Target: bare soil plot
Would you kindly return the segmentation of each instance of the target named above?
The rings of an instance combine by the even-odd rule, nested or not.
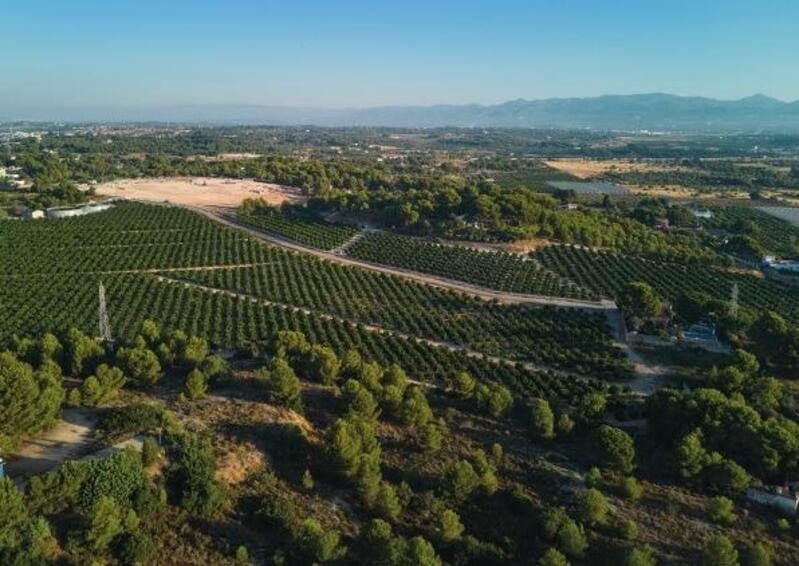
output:
[[[92,443],[97,420],[94,412],[81,408],[76,409],[67,409],[63,411],[62,419],[51,428],[24,443],[20,450],[10,458],[7,466],[8,476],[15,480],[23,480],[33,475],[43,473],[55,467],[65,460],[81,456]]]
[[[581,179],[588,179],[610,171],[621,173],[634,171],[638,172],[667,171],[676,170],[680,167],[668,164],[645,161],[636,161],[617,159],[602,160],[588,159],[557,159],[546,161],[546,166],[563,171]]]
[[[168,202],[172,204],[191,207],[237,208],[245,198],[260,198],[266,200],[269,204],[278,205],[284,202],[302,202],[305,198],[297,188],[249,180],[201,177],[173,177],[171,178],[154,178],[118,180],[98,185],[94,188],[98,195],[110,197],[152,202]]]

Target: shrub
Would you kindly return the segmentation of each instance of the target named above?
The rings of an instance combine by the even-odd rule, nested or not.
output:
[[[628,474],[632,472],[634,468],[635,450],[632,438],[626,433],[620,429],[607,425],[601,425],[598,430],[596,437],[598,449],[598,454],[601,464],[608,469],[624,474]]]
[[[378,489],[375,500],[374,509],[378,516],[384,519],[392,522],[396,521],[402,511],[402,507],[395,490],[391,484],[382,481]]]
[[[10,444],[23,435],[33,434],[48,426],[57,419],[64,397],[64,391],[59,377],[50,372],[34,372],[30,365],[19,361],[11,352],[2,352],[0,356],[0,416],[0,451],[5,451],[9,446],[2,446],[4,436]]]
[[[534,437],[541,440],[551,440],[554,436],[554,415],[548,402],[544,399],[537,398],[532,401],[531,422],[531,429]]]
[[[623,479],[621,487],[623,496],[630,500],[635,501],[639,500],[642,497],[644,489],[640,482],[634,477],[630,476]]]
[[[299,528],[296,539],[297,545],[301,553],[314,561],[323,562],[327,562],[337,560],[343,557],[346,552],[346,548],[341,546],[339,534],[334,531],[327,531],[323,529],[319,522],[312,518],[308,518],[302,522]]]
[[[179,437],[176,447],[176,454],[167,476],[170,485],[177,496],[181,506],[193,513],[203,515],[209,515],[220,509],[224,501],[224,488],[215,480],[216,462],[210,442],[195,435],[187,435]]]
[[[110,409],[102,415],[99,424],[100,430],[109,437],[115,437],[155,430],[163,426],[167,419],[165,411],[160,406],[144,403],[134,403],[126,406]]]
[[[98,498],[92,506],[89,517],[89,525],[85,535],[87,543],[92,550],[102,552],[109,546],[114,539],[124,531],[122,513],[122,511],[117,502],[114,498],[105,495]]]
[[[157,355],[151,350],[144,347],[136,347],[132,348],[121,348],[117,354],[117,360],[124,371],[136,383],[141,386],[148,386],[157,383],[163,374],[161,365]]]
[[[569,566],[569,563],[567,559],[561,552],[554,548],[549,548],[544,553],[538,563],[541,566]]]
[[[124,538],[120,548],[120,556],[123,560],[125,564],[138,565],[148,564],[154,557],[156,552],[156,545],[150,536],[139,531],[127,534]]]
[[[203,398],[207,392],[208,386],[205,375],[198,369],[193,369],[188,375],[186,379],[186,393],[189,399],[196,400]]]
[[[142,449],[142,462],[145,467],[148,467],[157,461],[161,455],[161,450],[155,438],[148,436],[144,438]]]
[[[606,523],[609,510],[609,506],[606,498],[600,491],[594,488],[588,488],[580,500],[579,507],[580,516],[585,523],[589,525],[601,525]]]
[[[297,412],[302,412],[301,388],[299,380],[286,359],[277,357],[272,360],[268,368],[262,368],[255,374],[264,384],[271,401],[288,408]]]
[[[447,493],[457,501],[464,501],[481,484],[481,480],[471,463],[465,460],[461,460],[450,465],[445,474],[444,479],[444,488]]]
[[[734,512],[734,504],[729,498],[722,496],[718,496],[711,499],[709,507],[709,515],[712,521],[722,525],[729,526],[733,524],[737,521],[737,517]]]
[[[8,477],[5,477],[0,480],[0,550],[7,548],[13,548],[18,544],[17,535],[17,529],[27,520],[28,516],[22,494]]]
[[[702,555],[702,566],[737,566],[739,563],[739,557],[737,551],[729,539],[725,535],[717,534],[710,538],[703,548]]]
[[[444,543],[448,543],[460,538],[465,528],[460,519],[459,515],[454,511],[450,509],[443,509],[439,514],[436,520],[436,525],[435,530],[437,538]]]
[[[574,421],[572,419],[569,415],[565,413],[561,413],[557,419],[556,430],[559,435],[567,435],[571,433],[575,425]]]

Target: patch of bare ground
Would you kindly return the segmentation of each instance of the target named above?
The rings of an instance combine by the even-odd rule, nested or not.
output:
[[[616,159],[603,160],[587,159],[555,159],[544,162],[547,166],[567,173],[581,179],[588,179],[611,171],[619,173],[633,172],[676,171],[681,167],[672,164],[648,161],[636,161]]]
[[[236,209],[245,198],[260,198],[273,205],[278,205],[284,202],[296,203],[303,202],[305,198],[298,189],[281,185],[265,183],[249,179],[236,179],[201,177],[169,177],[163,178],[124,179],[100,184],[94,187],[97,195],[113,198],[120,198],[148,202],[169,203],[180,206]]]

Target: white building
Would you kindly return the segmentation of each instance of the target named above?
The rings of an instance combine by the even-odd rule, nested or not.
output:
[[[705,219],[712,219],[714,215],[712,211],[708,210],[704,210],[690,209],[691,214],[696,218]]]
[[[29,219],[45,219],[45,211],[40,209],[35,209],[33,210],[27,210],[23,215],[24,218]]]
[[[113,208],[113,204],[109,203],[91,203],[86,205],[74,208],[53,208],[47,209],[46,214],[48,218],[65,218],[82,216],[104,211]]]

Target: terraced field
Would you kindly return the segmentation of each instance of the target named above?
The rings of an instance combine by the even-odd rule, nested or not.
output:
[[[0,223],[0,339],[79,327],[94,334],[97,324],[97,283],[101,280],[106,284],[112,329],[117,336],[129,338],[143,318],[155,318],[167,328],[179,328],[208,337],[218,347],[232,348],[263,339],[280,329],[301,329],[315,341],[330,344],[340,351],[360,346],[376,360],[400,362],[420,379],[442,379],[457,368],[468,368],[483,379],[502,379],[521,393],[572,396],[593,385],[567,377],[498,364],[501,359],[513,359],[581,373],[594,378],[625,376],[630,369],[622,353],[613,346],[603,318],[576,311],[493,305],[395,277],[339,265],[267,245],[183,209],[129,203],[105,213],[77,219]],[[457,347],[435,347],[416,338]],[[457,348],[478,352],[484,359],[465,354]],[[25,254],[13,253],[23,247]]]
[[[370,233],[353,244],[347,251],[347,255],[359,259],[441,276],[493,289],[511,292],[583,299],[598,299],[597,293],[581,287],[534,262],[513,253],[480,251],[463,247],[447,246],[423,242],[417,239],[385,233]]]
[[[607,297],[616,297],[619,291],[630,282],[641,281],[648,283],[664,298],[673,300],[682,293],[689,291],[703,292],[722,300],[729,300],[734,285],[738,284],[740,304],[745,308],[760,310],[774,310],[794,321],[799,321],[799,290],[786,288],[755,276],[743,273],[735,273],[707,267],[646,259],[623,254],[595,251],[566,246],[550,246],[534,252],[533,256],[549,269]]]

